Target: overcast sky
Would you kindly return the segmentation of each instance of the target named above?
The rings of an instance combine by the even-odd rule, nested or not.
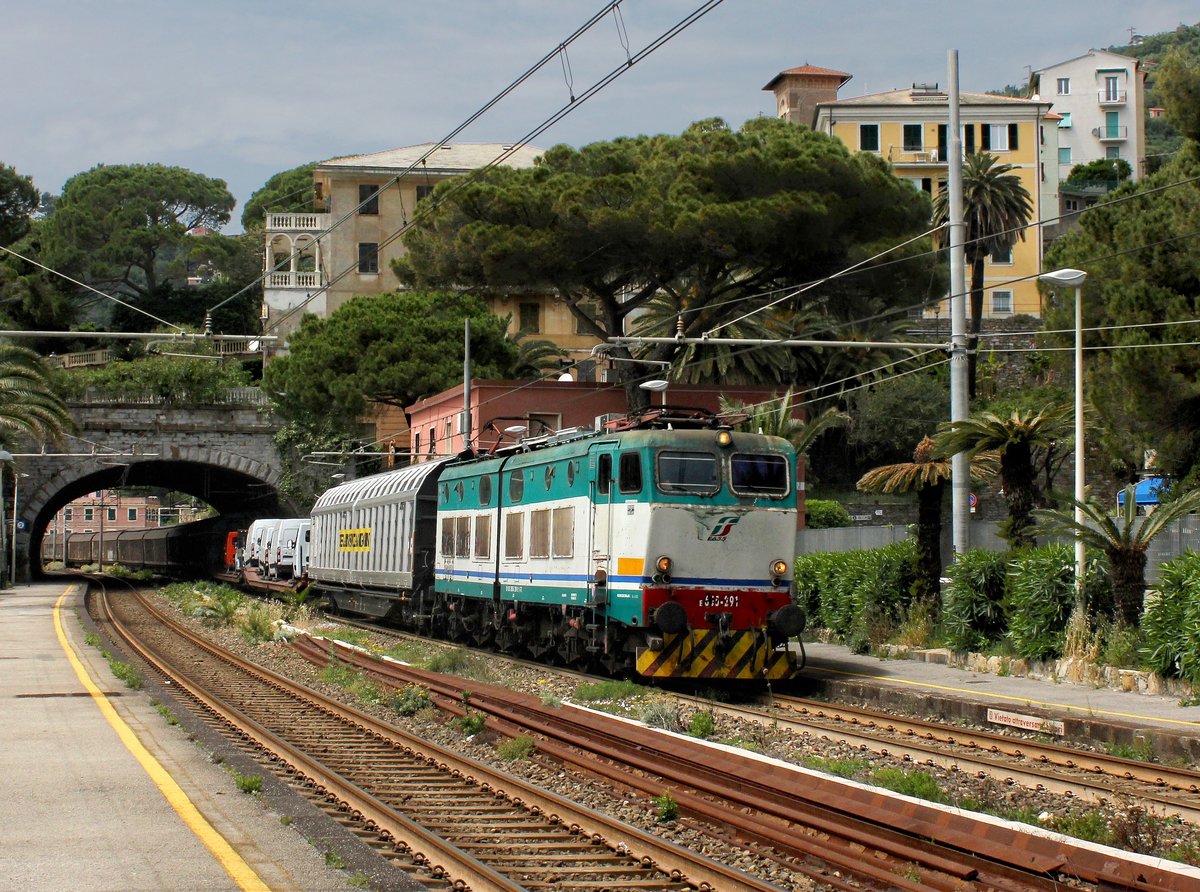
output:
[[[38,190],[60,193],[64,180],[97,164],[156,163],[182,166],[226,181],[236,198],[235,223],[247,198],[273,174],[308,161],[441,140],[605,6],[602,0],[385,0],[288,0],[108,0],[45,0],[8,5],[0,45],[0,160],[33,177]],[[536,145],[580,144],[627,135],[679,132],[694,120],[718,115],[735,127],[751,117],[774,114],[773,98],[761,89],[778,71],[805,63],[852,73],[842,98],[925,82],[946,82],[947,50],[959,50],[961,89],[978,91],[1026,81],[1028,72],[1098,48],[1129,43],[1131,30],[1148,35],[1200,20],[1195,2],[1130,3],[1113,0],[1011,0],[1002,4],[916,0],[888,6],[863,0],[823,3],[795,0],[727,0],[534,140]],[[513,142],[523,137],[566,103],[626,60],[621,31],[611,12],[562,58],[554,60],[456,138],[460,142]],[[624,0],[621,18],[631,54],[636,54],[700,5],[700,0]]]

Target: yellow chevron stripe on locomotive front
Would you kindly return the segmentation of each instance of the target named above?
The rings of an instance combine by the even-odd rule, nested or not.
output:
[[[674,635],[666,635],[660,649],[640,648],[637,654],[637,670],[639,675],[661,678],[688,678],[718,680],[789,679],[798,674],[795,659],[789,650],[770,649],[765,635],[755,629],[726,635],[723,641],[716,630],[694,630]]]

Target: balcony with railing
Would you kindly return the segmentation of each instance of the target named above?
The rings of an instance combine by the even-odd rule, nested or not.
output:
[[[329,228],[331,221],[331,214],[325,213],[283,213],[279,214],[267,214],[265,230],[270,231],[293,232],[319,232]]]
[[[1102,90],[1098,92],[1098,101],[1100,105],[1106,106],[1126,105],[1128,90]]]
[[[323,278],[320,271],[296,271],[283,270],[267,273],[265,287],[269,289],[298,288],[317,288],[323,285]]]
[[[946,164],[945,149],[933,148],[919,148],[911,146],[901,146],[893,145],[888,147],[887,156],[890,163],[897,164]]]
[[[1097,138],[1102,142],[1118,142],[1128,140],[1128,125],[1106,125],[1092,130],[1092,135]]]

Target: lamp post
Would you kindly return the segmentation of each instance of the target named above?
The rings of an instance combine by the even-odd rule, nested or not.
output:
[[[13,517],[11,531],[11,579],[14,586],[17,581],[17,522],[19,506],[18,500],[19,494],[19,479],[28,477],[28,474],[17,472],[14,464]]]
[[[1075,288],[1075,305],[1074,328],[1075,335],[1074,358],[1074,379],[1075,467],[1074,490],[1075,505],[1074,518],[1077,525],[1082,525],[1085,520],[1081,506],[1085,498],[1084,453],[1083,351],[1082,346],[1082,285],[1087,276],[1086,271],[1064,268],[1040,275],[1039,279],[1053,285]],[[1076,594],[1082,594],[1086,567],[1086,551],[1084,542],[1077,529],[1075,545]]]
[[[5,520],[4,490],[3,485],[3,465],[14,462],[13,455],[6,450],[0,450],[0,588],[6,587],[5,573],[7,562],[2,557],[7,554],[7,544],[5,540],[7,527]]]
[[[647,391],[657,392],[661,394],[661,405],[666,406],[666,392],[669,386],[670,381],[659,379],[652,379],[639,384],[640,388]]]

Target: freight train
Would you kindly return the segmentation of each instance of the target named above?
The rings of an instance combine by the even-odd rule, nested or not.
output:
[[[802,645],[792,643],[806,626],[804,613],[791,599],[796,526],[796,453],[785,439],[734,431],[706,410],[662,408],[630,417],[602,431],[573,428],[488,451],[473,451],[343,483],[320,495],[311,513],[311,529],[298,553],[307,550],[307,566],[297,563],[297,583],[314,585],[337,611],[375,618],[430,635],[565,665],[644,677],[734,681],[792,679],[803,666]],[[245,533],[239,551],[223,541],[213,562],[231,564],[248,584],[265,582],[267,568],[252,565]]]

